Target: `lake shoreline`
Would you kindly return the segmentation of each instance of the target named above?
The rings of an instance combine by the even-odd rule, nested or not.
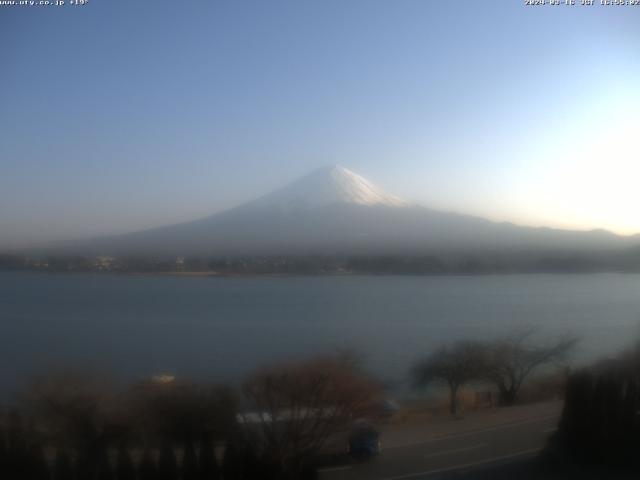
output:
[[[67,275],[86,275],[136,277],[162,277],[185,278],[315,278],[348,277],[375,277],[440,278],[471,277],[477,278],[486,277],[531,276],[549,275],[570,276],[625,275],[639,275],[639,271],[625,270],[574,271],[497,271],[467,272],[429,272],[421,273],[399,272],[362,272],[358,271],[340,272],[318,272],[296,273],[272,272],[228,272],[206,271],[158,271],[154,272],[134,271],[80,271],[58,270],[0,270],[0,274],[11,274],[15,273],[24,274]]]

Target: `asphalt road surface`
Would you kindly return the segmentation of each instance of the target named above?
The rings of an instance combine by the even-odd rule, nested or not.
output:
[[[536,456],[545,444],[548,438],[556,428],[561,406],[558,401],[530,406],[507,409],[498,409],[491,413],[472,415],[465,419],[425,424],[419,427],[413,426],[390,428],[387,433],[383,427],[381,436],[382,450],[379,456],[369,461],[322,469],[320,473],[320,480],[412,480],[441,478],[456,472],[468,471],[508,462],[521,461]]]

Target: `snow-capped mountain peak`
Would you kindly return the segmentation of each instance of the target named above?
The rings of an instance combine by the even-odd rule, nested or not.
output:
[[[528,264],[535,271],[556,253],[562,256],[575,251],[576,259],[594,252],[599,256],[607,252],[631,252],[630,248],[638,248],[638,238],[548,229],[540,229],[495,223],[480,218],[438,211],[412,204],[386,192],[360,176],[343,167],[324,167],[272,193],[234,208],[197,220],[119,236],[98,238],[85,244],[67,247],[74,254],[93,255],[192,256],[199,257],[285,255],[435,255],[458,255],[461,261],[469,255],[485,258],[488,265],[502,265],[498,252],[504,252],[505,268],[517,269]]]
[[[410,204],[400,198],[386,192],[361,176],[341,166],[332,166],[319,169],[279,190],[266,195],[253,202],[253,206],[266,207],[274,207],[284,209],[304,209],[321,207],[336,204],[353,204],[365,206],[376,206],[399,207],[407,206]]]

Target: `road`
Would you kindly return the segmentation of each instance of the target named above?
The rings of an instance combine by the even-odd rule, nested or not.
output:
[[[383,428],[381,436],[382,448],[380,456],[370,461],[320,470],[320,480],[414,480],[438,478],[456,471],[485,467],[489,465],[534,457],[541,449],[557,426],[561,405],[558,401],[529,406],[495,410],[490,413],[473,414],[464,419],[425,423],[420,426],[412,426]]]

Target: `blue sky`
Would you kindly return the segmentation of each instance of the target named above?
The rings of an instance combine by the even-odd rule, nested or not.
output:
[[[155,1],[91,0],[83,7],[0,7],[0,72],[0,247],[129,231],[204,216],[255,197],[325,164],[344,165],[396,194],[427,205],[526,224],[579,228],[605,227],[622,233],[640,232],[638,179],[640,175],[640,7],[525,6],[523,1],[462,2],[345,0],[303,1]]]

